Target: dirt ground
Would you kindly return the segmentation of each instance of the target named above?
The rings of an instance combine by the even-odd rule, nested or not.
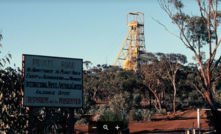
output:
[[[197,110],[188,110],[186,111],[177,113],[176,116],[170,115],[163,115],[165,116],[155,115],[153,116],[152,121],[148,122],[141,122],[131,121],[129,125],[129,128],[130,134],[151,134],[149,133],[156,134],[163,134],[161,133],[168,134],[184,134],[186,129],[186,128],[190,128],[193,127],[198,128],[197,123]],[[201,130],[211,130],[206,122],[207,121],[205,111],[201,111],[200,114],[201,118],[200,120],[201,126]],[[82,134],[87,134],[88,129],[87,125],[75,125],[75,129],[77,133]]]

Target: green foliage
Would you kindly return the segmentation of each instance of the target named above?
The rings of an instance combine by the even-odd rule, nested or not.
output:
[[[8,67],[6,70],[1,70],[0,73],[0,107],[1,113],[0,117],[2,129],[7,129],[5,133],[25,133],[28,127],[28,110],[24,107],[21,105],[22,100],[21,87],[22,89],[21,78],[21,72]],[[67,129],[65,126],[66,126],[68,122],[67,117],[68,109],[64,108],[53,108],[35,107],[32,112],[34,113],[33,123],[33,132],[36,133],[48,133],[52,132],[61,133],[66,133]]]
[[[85,92],[87,93],[85,93],[84,91],[83,96],[83,108],[78,109],[78,113],[82,114],[86,114],[87,113],[88,114],[90,109],[92,100],[91,99],[90,93]]]
[[[166,115],[167,113],[166,114],[166,109],[161,109],[160,111],[160,109],[156,111],[156,113]]]
[[[140,106],[140,101],[141,103],[142,98],[141,94],[139,92],[135,92],[133,95],[133,105],[135,106],[137,106],[135,105]]]
[[[33,133],[48,133],[52,132],[57,133],[67,133],[67,127],[68,121],[67,117],[69,112],[68,108],[51,108],[39,107],[35,107],[33,108],[34,118],[33,120],[34,124],[33,129]]]
[[[153,115],[153,112],[147,109],[131,109],[129,113],[127,114],[129,115],[126,115],[129,120],[132,121],[136,121],[134,120],[141,121],[150,121]]]
[[[153,111],[151,111],[147,109],[142,109],[141,115],[142,114],[143,121],[150,121],[153,115]]]
[[[75,120],[80,120],[81,118],[79,114],[75,114],[74,116]]]
[[[126,115],[129,120],[132,121],[137,120],[136,117],[135,111],[137,111],[135,109],[131,109],[127,115]]]
[[[89,113],[91,115],[96,115],[95,118],[96,121],[101,119],[100,118],[98,115],[104,115],[105,111],[109,110],[111,109],[107,108],[108,107],[104,104],[103,103],[100,107],[99,105],[99,109],[97,106],[91,106],[91,110],[90,108]]]
[[[96,114],[101,115],[103,115],[106,110],[107,110],[107,106],[104,104],[102,104],[97,111]]]
[[[116,94],[123,93],[121,92],[127,91],[131,93],[133,93],[133,91],[135,88],[139,88],[140,90],[144,90],[141,85],[142,83],[140,80],[139,75],[135,72],[132,70],[123,70],[118,67],[102,68],[100,71],[100,68],[96,67],[90,70],[95,74],[91,75],[93,74],[88,74],[84,75],[84,88],[91,96],[93,100],[108,101],[110,101],[112,96],[113,96]]]
[[[6,132],[7,133],[25,133],[25,132],[27,129],[27,119],[28,119],[27,115],[27,111],[25,107],[22,107],[21,100],[22,100],[21,89],[21,77],[20,73],[22,73],[15,70],[1,70],[0,73],[0,102],[1,100],[0,110],[1,116],[0,114],[1,125],[3,126],[2,129],[7,129]]]
[[[116,94],[112,100],[111,99],[110,105],[111,103],[110,108],[113,112],[114,111],[119,114],[122,114],[123,109],[125,109],[125,110],[127,114],[132,107],[133,107],[132,102],[132,100],[131,102],[132,98],[131,93],[130,93],[126,91],[124,93]]]
[[[169,100],[169,96],[167,94],[165,97],[166,102],[167,101]]]
[[[117,113],[110,110],[108,110],[104,112],[104,114],[99,121],[105,122],[112,121],[122,121],[122,115],[121,114],[117,114]]]
[[[83,118],[79,120],[74,124],[78,125],[87,124],[87,122],[86,118]]]
[[[7,54],[1,59],[0,60],[0,66],[3,67],[4,67],[6,63],[6,59],[8,63],[10,63],[10,59],[8,58],[12,58],[12,55],[9,53]],[[0,42],[3,37],[2,34],[0,34]],[[0,45],[1,49],[3,47],[1,43]],[[1,54],[1,50],[0,52]],[[3,65],[2,63],[3,61]]]
[[[204,99],[203,98],[198,92],[199,91],[194,90],[192,91],[188,94],[188,101],[192,103],[190,104],[199,105],[204,103]]]
[[[217,90],[214,95],[214,100],[215,102],[218,106],[219,108],[221,105],[221,90]]]
[[[138,109],[135,111],[135,115],[136,119],[134,120],[139,120],[137,121],[143,120],[142,115],[142,109]]]
[[[92,115],[96,115],[97,112],[99,108],[98,106],[93,106],[95,105],[91,106],[90,111],[89,109],[89,114]]]
[[[123,121],[123,126],[125,127],[123,128],[128,128],[129,120],[125,119],[124,122],[122,116],[122,114],[117,114],[117,113],[110,110],[107,110],[105,111],[103,116],[101,116],[100,120],[97,120],[102,122],[115,121],[120,121],[118,122],[122,121]]]

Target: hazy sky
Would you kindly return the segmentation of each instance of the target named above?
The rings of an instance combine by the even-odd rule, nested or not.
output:
[[[100,64],[106,64],[113,65],[116,59],[127,33],[129,29],[126,24],[126,17],[127,13],[136,11],[144,13],[145,18],[144,29],[146,49],[149,52],[176,53],[180,53],[186,55],[188,59],[188,62],[192,62],[193,52],[186,48],[180,40],[166,31],[163,27],[154,21],[151,16],[165,25],[172,32],[179,34],[178,27],[170,22],[172,22],[164,11],[160,7],[157,0],[52,0],[39,0],[23,0],[16,1],[10,0],[6,1],[0,0],[0,29],[4,39],[0,42],[3,46],[0,58],[9,52],[12,54],[11,64],[5,65],[13,66],[15,62],[17,67],[21,67],[22,58],[22,54],[29,54],[50,56],[74,58],[79,58],[90,61],[95,65]],[[198,6],[196,2],[191,0],[186,0],[186,11],[195,15],[199,14],[198,10]],[[218,49],[217,53],[218,57],[221,49]]]

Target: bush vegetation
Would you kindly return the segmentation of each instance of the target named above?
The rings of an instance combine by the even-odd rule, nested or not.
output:
[[[87,124],[87,122],[86,118],[81,118],[83,119],[77,120],[75,124],[78,125]]]
[[[127,116],[127,118],[131,121],[151,121],[151,119],[153,115],[153,111],[151,111],[147,109],[131,109]]]
[[[76,124],[81,124],[87,122],[85,118],[80,118],[81,115],[89,114],[94,115],[105,115],[97,118],[97,120],[117,120],[117,118],[122,118],[122,112],[124,108],[126,112],[126,120],[150,121],[154,113],[166,114],[166,110],[163,107],[167,108],[167,105],[162,104],[162,109],[157,111],[155,108],[149,109],[141,107],[140,103],[142,99],[148,100],[150,91],[142,82],[144,78],[142,76],[131,70],[121,70],[115,67],[110,68],[103,68],[99,71],[95,73],[97,77],[92,76],[90,72],[86,72],[83,76],[83,108],[75,110],[75,114]],[[0,83],[0,104],[1,115],[0,119],[2,128],[7,130],[7,132],[26,133],[28,122],[27,109],[21,105],[22,96],[21,91],[22,84],[21,73],[17,70],[10,68],[6,70],[1,70]],[[51,108],[37,107],[33,109],[34,117],[34,127],[33,132],[40,133],[46,133],[50,132],[65,133],[67,132],[67,127],[69,110],[66,108]],[[203,103],[202,97],[195,88],[184,84],[181,86],[178,85],[178,92],[177,99],[181,102],[189,102],[189,105],[193,105]],[[173,98],[171,89],[171,85],[167,83],[163,90],[156,87],[159,96],[159,100],[163,101],[167,100],[171,101]],[[110,101],[110,107],[105,105],[98,106],[94,106],[94,101],[99,99],[102,101]],[[218,83],[216,87],[215,101],[220,105],[220,88]],[[182,75],[182,80],[188,75],[184,72],[179,74]],[[150,98],[156,100],[155,95]],[[181,76],[176,79],[179,81]],[[164,92],[164,96],[160,95]],[[175,110],[178,110],[177,106]]]
[[[157,110],[156,113],[164,115],[168,114],[165,112],[167,112],[166,109],[160,109],[162,110]]]

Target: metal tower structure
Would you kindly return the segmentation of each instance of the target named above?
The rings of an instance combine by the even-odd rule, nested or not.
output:
[[[131,70],[131,69],[136,71],[139,69],[140,65],[140,55],[146,52],[145,44],[144,31],[144,13],[136,12],[131,12],[127,13],[127,26],[130,27],[130,28],[125,39],[120,51],[114,64],[114,66],[119,66],[127,70]]]

